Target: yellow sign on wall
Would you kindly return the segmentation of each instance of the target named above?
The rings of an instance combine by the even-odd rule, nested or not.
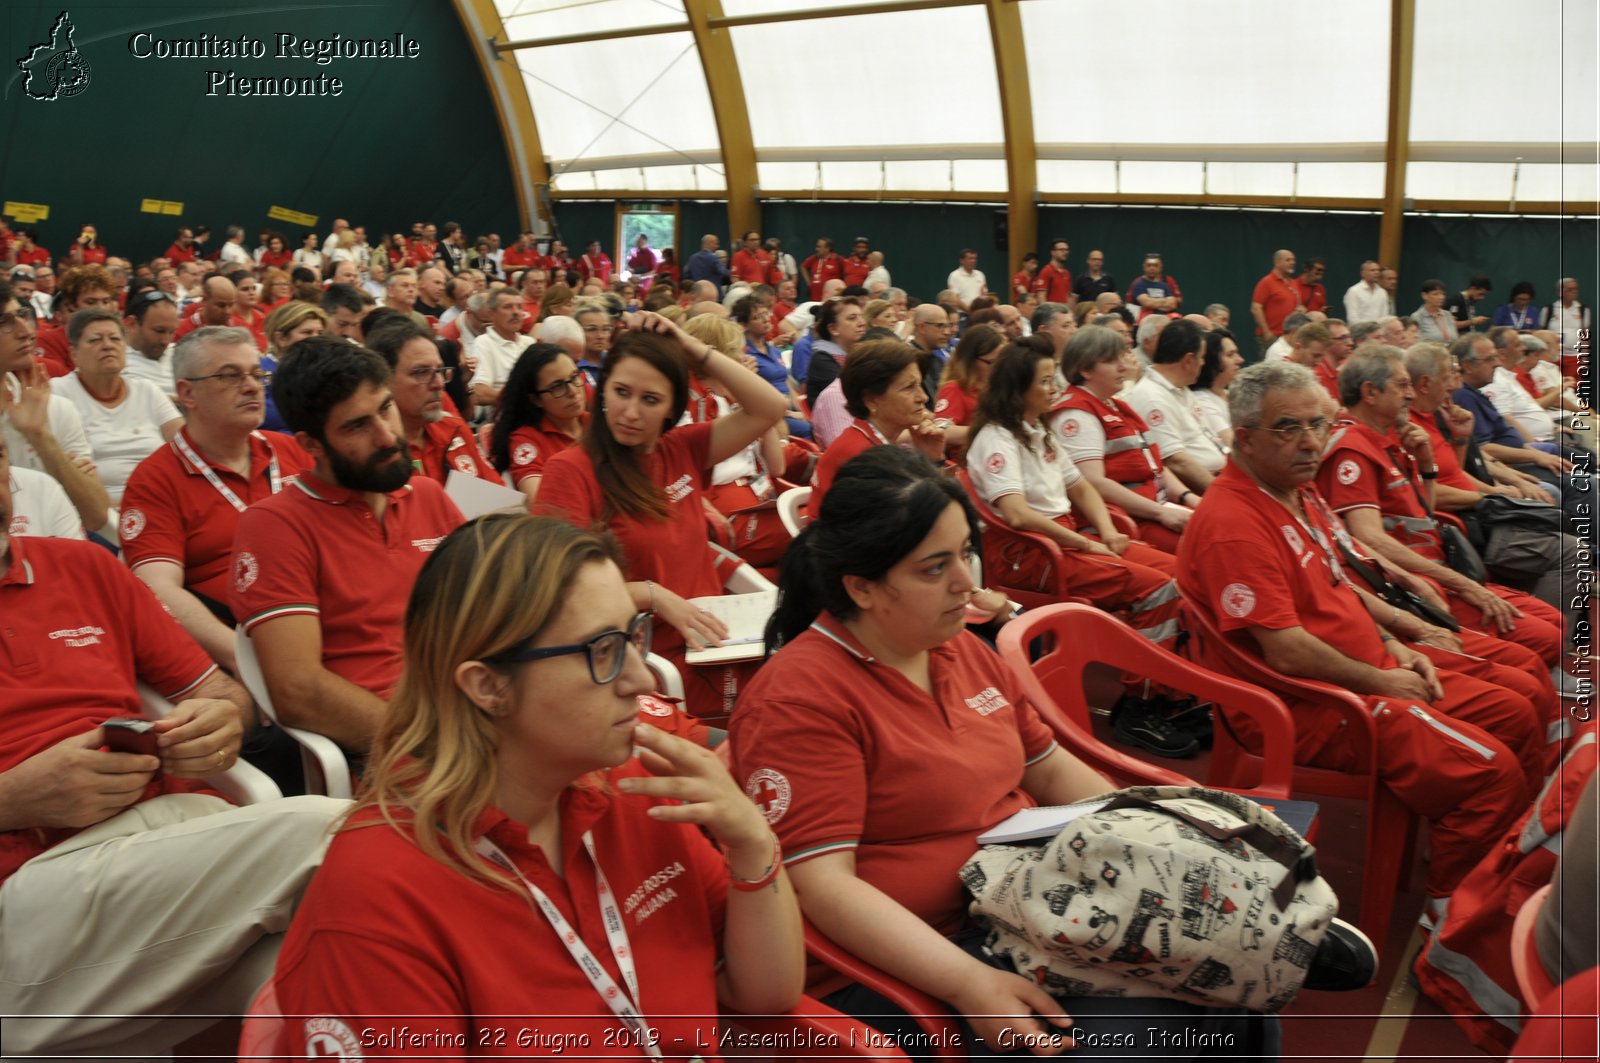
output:
[[[315,228],[318,221],[318,216],[295,211],[279,206],[271,206],[268,212],[269,218],[309,228]]]
[[[180,202],[155,199],[142,199],[140,211],[146,213],[169,215],[182,215],[184,204]]]
[[[49,213],[49,205],[6,201],[4,205],[2,213],[13,218],[16,222],[29,224],[48,219]]]

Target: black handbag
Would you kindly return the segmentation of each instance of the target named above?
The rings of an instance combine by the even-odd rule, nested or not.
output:
[[[1432,625],[1459,633],[1461,625],[1452,614],[1440,609],[1426,599],[1408,589],[1390,581],[1377,564],[1354,553],[1337,537],[1335,541],[1345,567],[1359,575],[1373,593],[1388,604],[1413,615]]]

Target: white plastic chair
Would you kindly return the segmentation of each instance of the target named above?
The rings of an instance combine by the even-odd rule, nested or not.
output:
[[[206,782],[236,805],[256,804],[283,798],[280,789],[266,773],[241,759],[224,772],[206,777]],[[142,681],[136,686],[145,715],[152,720],[164,719],[176,706]]]
[[[671,662],[652,652],[646,658],[646,663],[656,679],[656,691],[669,697],[677,699],[681,703],[685,697],[682,679],[678,670]]]
[[[776,507],[781,521],[791,537],[797,537],[808,522],[806,509],[813,490],[812,486],[800,486],[784,492],[777,497]]]
[[[742,563],[729,575],[724,584],[724,589],[732,594],[752,593],[762,591],[774,591],[778,588],[757,569],[746,563]]]
[[[284,725],[272,705],[260,663],[250,638],[242,626],[236,627],[235,652],[239,679],[245,686],[262,712],[300,746],[307,793],[349,799],[353,795],[349,764],[343,752],[333,740],[319,733]]]

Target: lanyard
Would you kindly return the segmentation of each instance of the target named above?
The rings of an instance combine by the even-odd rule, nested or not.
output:
[[[173,437],[172,444],[185,459],[198,468],[209,484],[231,504],[237,511],[242,512],[247,508],[247,504],[241,500],[233,490],[223,483],[211,465],[200,458],[181,432]],[[281,490],[280,469],[277,455],[273,452],[268,468],[270,493],[275,494]],[[259,433],[252,432],[252,438],[259,438]]]
[[[597,858],[591,833],[586,831],[581,838],[595,871],[598,897],[608,943],[626,984],[626,990],[618,986],[545,892],[526,878],[488,837],[481,837],[474,846],[479,854],[517,877],[601,998],[629,1031],[638,1035],[637,1043],[649,1057],[662,1058],[662,1052],[655,1044],[648,1025],[637,1006],[640,996],[633,954],[616,900]]]
[[[1528,326],[1530,319],[1530,311],[1527,307],[1520,311],[1512,310],[1508,315],[1512,323],[1513,327],[1520,331],[1524,329]]]

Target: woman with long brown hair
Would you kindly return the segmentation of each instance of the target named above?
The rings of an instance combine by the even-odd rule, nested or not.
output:
[[[779,421],[785,409],[782,396],[742,365],[654,313],[641,313],[626,320],[628,330],[613,344],[600,371],[590,425],[580,445],[558,455],[546,465],[537,504],[540,511],[563,516],[582,527],[603,524],[623,545],[629,589],[638,607],[656,614],[657,652],[681,666],[689,707],[696,716],[723,716],[731,710],[742,668],[683,667],[686,650],[713,645],[728,635],[724,623],[686,600],[721,593],[701,500],[715,465],[741,451]],[[690,399],[689,367],[722,386],[736,406],[728,413],[706,423],[677,426]]]

